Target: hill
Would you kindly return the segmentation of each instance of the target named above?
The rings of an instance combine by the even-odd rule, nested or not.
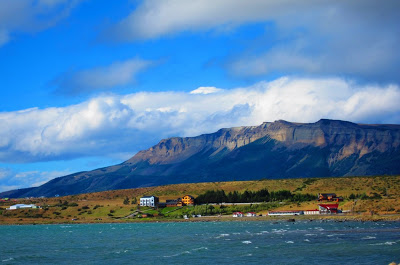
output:
[[[175,208],[166,208],[158,210],[153,210],[143,207],[139,209],[145,213],[160,213],[158,217],[143,219],[129,216],[137,210],[137,206],[133,201],[139,201],[140,196],[149,195],[156,195],[163,201],[189,194],[196,197],[210,190],[223,190],[227,193],[235,191],[241,192],[248,191],[257,191],[267,188],[269,192],[283,190],[288,190],[295,194],[308,194],[329,193],[333,192],[344,197],[344,201],[340,202],[340,209],[352,212],[341,218],[348,219],[358,219],[371,218],[371,211],[375,213],[374,218],[387,218],[398,219],[400,212],[400,176],[375,176],[373,177],[345,177],[294,179],[246,181],[196,183],[188,184],[179,184],[141,188],[107,191],[54,198],[46,198],[20,199],[16,202],[0,202],[0,224],[33,223],[108,222],[158,221],[175,219],[185,212],[192,211],[193,207],[179,209],[175,212],[171,212]],[[254,211],[265,215],[268,210],[316,209],[319,202],[313,201],[298,202],[284,201],[267,203],[263,205],[232,206],[224,209],[225,217],[229,217],[232,211],[240,210],[245,211]],[[8,211],[4,209],[15,203],[34,203],[43,207],[43,209],[31,209]],[[366,195],[361,198],[353,200],[350,195]],[[214,206],[218,213],[220,206]],[[326,218],[336,218],[329,214]],[[130,203],[125,204],[126,197]],[[323,216],[316,216],[316,218],[323,218]]]
[[[400,125],[377,125],[359,124],[343,121],[323,119],[315,123],[294,123],[283,121],[267,122],[257,126],[249,126],[223,129],[211,134],[206,134],[195,137],[176,137],[162,140],[156,145],[135,155],[124,163],[87,172],[82,172],[54,179],[39,187],[27,190],[2,193],[10,197],[20,197],[65,195],[110,190],[154,186],[177,183],[189,183],[240,180],[297,178],[341,176],[380,175],[393,175],[400,174]]]

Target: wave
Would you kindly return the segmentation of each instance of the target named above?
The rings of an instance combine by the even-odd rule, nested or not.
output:
[[[372,245],[390,245],[390,246],[398,243],[392,241],[388,241],[388,242],[381,243],[369,244]]]
[[[185,254],[189,254],[192,252],[188,251],[183,251],[185,252],[181,252],[173,255],[167,256],[163,256],[164,258],[168,258],[180,256]]]
[[[208,248],[206,247],[198,247],[200,248],[195,248],[190,251],[197,251],[204,250],[208,250]]]
[[[360,239],[365,240],[376,239],[376,237],[372,236],[367,236]]]

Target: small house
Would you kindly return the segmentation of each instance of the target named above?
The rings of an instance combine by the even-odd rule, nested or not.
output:
[[[318,201],[337,201],[335,202],[343,201],[343,198],[341,197],[336,197],[338,196],[334,193],[319,193],[318,197]]]
[[[245,215],[248,217],[254,217],[258,215],[254,212],[249,212]]]
[[[243,213],[241,212],[234,212],[232,216],[235,217],[243,217]]]
[[[179,198],[175,200],[166,200],[166,207],[181,207],[183,206],[182,199],[183,198]]]
[[[338,204],[319,204],[318,207],[319,205],[319,210],[320,214],[331,214],[338,213]]]
[[[155,196],[144,196],[140,198],[140,206],[157,207],[159,202],[159,198]]]

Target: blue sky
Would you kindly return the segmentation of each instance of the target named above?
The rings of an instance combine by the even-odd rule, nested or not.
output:
[[[163,138],[174,136],[190,136],[213,132],[222,127],[257,125],[263,122],[281,119],[298,122],[314,122],[322,118],[340,119],[363,123],[400,123],[400,54],[398,50],[400,38],[400,3],[395,0],[382,1],[362,0],[357,1],[231,0],[148,0],[142,1],[68,0],[0,0],[0,191],[39,185],[55,177],[123,162],[140,150],[149,148]]]

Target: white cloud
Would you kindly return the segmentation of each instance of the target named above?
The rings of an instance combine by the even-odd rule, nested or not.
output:
[[[190,92],[190,94],[208,94],[215,93],[221,91],[222,91],[222,90],[215,87],[200,87]]]
[[[61,108],[33,109],[0,113],[0,161],[11,163],[65,159],[100,155],[114,157],[148,148],[163,138],[174,136],[194,136],[203,133],[211,133],[223,127],[228,127],[260,124],[265,121],[272,121],[280,119],[297,122],[315,122],[322,118],[339,119],[365,123],[400,123],[400,88],[396,85],[381,86],[375,85],[361,85],[337,78],[312,79],[284,77],[271,82],[262,82],[246,88],[226,89],[210,94],[195,94],[180,92],[141,92],[123,96],[113,95],[96,97],[80,104]]]
[[[62,19],[68,16],[72,8],[73,8],[82,0],[41,0],[37,1],[33,0],[2,0],[0,3],[0,46],[6,43],[11,39],[13,34],[17,32],[30,33],[38,32],[53,26]]]
[[[65,74],[55,80],[54,83],[57,87],[57,92],[64,94],[78,94],[90,92],[96,90],[101,90],[108,89],[132,83],[136,74],[153,64],[153,62],[140,59],[130,59],[128,60],[115,62],[108,66],[104,67],[99,67]]]
[[[250,1],[232,0],[194,0],[190,1],[180,0],[167,0],[163,1],[151,0],[146,0],[126,18],[116,25],[112,30],[117,38],[129,40],[130,39],[144,39],[155,38],[172,33],[184,31],[190,31],[205,30],[215,28],[224,28],[249,22],[268,21],[278,16],[297,11],[307,10],[311,6],[295,1],[274,1],[254,0]],[[316,6],[321,6],[318,1],[308,1]],[[288,5],[293,6],[293,10],[288,12]]]
[[[398,52],[398,43],[400,43],[400,2],[396,0],[379,1],[371,0],[339,1],[254,0],[249,1],[235,0],[163,0],[145,0],[128,16],[109,30],[108,36],[116,40],[129,41],[158,38],[184,32],[214,31],[219,32],[227,28],[234,29],[241,25],[255,23],[269,23],[274,30],[267,29],[263,37],[248,41],[242,54],[233,54],[226,66],[231,73],[237,76],[252,76],[279,73],[287,74],[298,73],[335,75],[344,74],[364,78],[368,80],[399,81],[400,54]]]

